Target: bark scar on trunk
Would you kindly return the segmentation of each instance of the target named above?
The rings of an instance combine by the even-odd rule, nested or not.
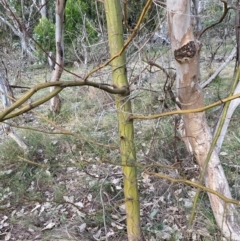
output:
[[[188,43],[184,45],[180,48],[174,51],[174,56],[177,62],[178,61],[180,63],[190,62],[188,61],[195,56],[197,51],[196,45],[195,45],[194,41],[189,41]]]
[[[57,50],[61,58],[62,61],[63,59],[63,48],[62,50],[61,42],[57,42]]]

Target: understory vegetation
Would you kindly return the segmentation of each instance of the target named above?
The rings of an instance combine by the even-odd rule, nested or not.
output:
[[[2,134],[0,147],[1,157],[0,169],[1,207],[1,233],[9,232],[12,240],[103,240],[108,239],[126,240],[126,235],[124,201],[121,165],[119,158],[118,140],[116,123],[117,119],[113,96],[89,87],[76,87],[66,89],[61,92],[62,108],[59,115],[51,114],[46,104],[13,120],[12,125],[17,127],[18,134],[23,137],[29,147],[29,152],[27,156],[13,140]],[[189,180],[197,180],[199,173],[199,168],[193,157],[186,152],[184,145],[176,131],[175,118],[171,116],[155,120],[135,121],[135,132],[138,166],[138,182],[141,199],[141,216],[144,235],[149,240],[186,240],[190,237],[196,237],[192,240],[219,240],[221,233],[216,226],[206,194],[202,193],[200,199],[192,233],[185,233],[194,195],[197,190],[180,183],[175,183],[146,174],[143,170],[167,175],[172,178],[185,178]],[[131,85],[132,93],[133,113],[146,115],[174,109],[174,104],[168,95],[163,103],[164,74],[155,67],[151,72],[145,71],[145,79],[139,77],[139,81]],[[220,154],[229,180],[234,198],[239,198],[238,150],[240,135],[237,131],[239,115],[239,110],[234,116],[222,150]],[[219,91],[229,87],[234,61],[226,68],[205,92],[207,102],[212,102],[218,100]],[[35,84],[50,75],[48,69],[29,66],[21,79],[22,86],[28,83],[28,76]],[[214,110],[208,110],[207,115],[209,123],[213,126],[216,122],[216,114]],[[138,71],[144,68],[144,62],[140,62],[136,59],[135,69],[129,75],[138,75]],[[62,80],[71,80],[72,76],[64,73]],[[70,70],[81,75],[81,69],[71,68]],[[102,78],[109,79],[108,71],[102,73]],[[219,63],[212,63],[214,69]],[[205,70],[206,66],[204,62],[201,67]],[[21,93],[18,89],[16,95]]]
[[[106,18],[102,1],[68,0],[65,10],[66,23],[64,35],[65,50],[63,72],[59,81],[74,82],[82,80],[100,84],[96,87],[86,85],[66,87],[59,94],[61,105],[60,111],[55,113],[49,109],[49,101],[2,123],[0,131],[0,240],[26,241],[31,240],[53,241],[80,240],[84,241],[101,240],[125,241],[129,239],[126,221],[126,201],[124,186],[123,162],[121,160],[121,148],[119,143],[125,136],[119,136],[119,111],[116,107],[116,96],[101,89],[100,85],[112,90],[121,89],[112,82],[112,62],[106,63],[110,57],[108,43]],[[193,225],[188,225],[198,187],[186,182],[198,183],[201,175],[201,169],[193,153],[186,148],[185,137],[181,136],[179,124],[182,115],[174,114],[158,118],[146,118],[151,116],[180,109],[177,94],[176,68],[168,34],[166,1],[153,1],[136,32],[135,27],[145,5],[145,1],[121,1],[123,14],[123,36],[125,43],[130,39],[130,43],[126,48],[126,69],[129,91],[121,100],[122,107],[130,101],[132,112],[126,120],[134,123],[134,144],[136,151],[136,165],[140,208],[141,228],[145,241],[216,241],[220,240],[227,241],[217,223],[206,190],[201,190],[198,200]],[[0,23],[4,26],[0,32],[0,46],[1,62],[0,77],[5,73],[13,91],[13,102],[22,97],[28,90],[39,84],[51,82],[51,78],[55,69],[49,69],[47,59],[50,52],[56,53],[55,32],[54,3],[47,1],[48,13],[45,17],[39,15],[41,10],[33,7],[32,13],[24,12],[33,5],[25,1],[25,9],[16,1],[8,1],[17,19],[27,18],[34,13],[26,35],[26,45],[32,56],[28,56],[22,48],[20,35],[9,33],[11,28],[1,18],[8,18],[6,7],[0,0]],[[230,9],[223,20],[204,33],[201,44],[199,83],[203,84],[222,66],[219,72],[208,85],[203,87],[204,105],[208,105],[228,97],[233,82],[237,60],[235,55],[228,59],[236,47],[235,28],[235,12]],[[239,125],[240,111],[238,107],[233,115],[219,155],[233,198],[239,201],[240,195],[239,155],[240,135]],[[201,13],[203,30],[220,19],[224,11],[224,1],[201,1],[207,3]],[[224,104],[206,110],[207,124],[214,135]],[[49,94],[49,87],[40,90],[36,88],[34,95],[13,111],[32,104]],[[10,126],[26,145],[28,150],[22,149],[6,130],[5,125]],[[128,15],[123,13],[127,5]],[[132,121],[131,116],[140,116]],[[6,107],[2,102],[1,111]],[[199,30],[194,29],[194,35]],[[240,211],[239,205],[235,210]]]

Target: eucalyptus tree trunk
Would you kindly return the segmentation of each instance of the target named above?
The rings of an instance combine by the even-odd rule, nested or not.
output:
[[[198,81],[199,69],[199,58],[200,46],[198,41],[194,37],[191,24],[190,0],[167,0],[169,32],[171,40],[171,46],[174,54],[176,67],[176,75],[178,98],[182,109],[188,110],[202,107],[204,104],[203,93]],[[206,158],[211,146],[212,139],[212,135],[208,126],[204,112],[196,113],[185,114],[183,117],[184,126],[186,134],[183,138],[188,141],[199,165],[203,169],[204,169]],[[231,240],[240,240],[240,229],[239,225],[240,221],[236,212],[235,207],[231,204],[224,203],[223,201],[213,194],[208,194],[213,212],[217,223],[224,236]],[[216,150],[213,150],[209,163],[208,162],[206,173],[204,178],[206,186],[221,193],[226,197],[231,198],[230,189],[218,156]]]
[[[122,161],[124,180],[124,189],[127,223],[128,241],[143,241],[144,239],[141,232],[140,223],[140,208],[137,181],[136,154],[134,144],[134,133],[133,122],[128,120],[128,116],[132,113],[131,104],[128,96],[117,95],[115,99],[118,117],[121,161]],[[122,13],[120,4],[120,0],[105,0],[104,3],[107,21],[108,37],[110,52],[110,56],[112,57],[122,49],[124,43],[123,39],[122,18]],[[113,85],[119,88],[128,88],[128,83],[126,69],[126,60],[125,51],[121,55],[112,60],[111,65],[112,71]]]
[[[46,4],[47,4],[46,0],[40,0],[40,13],[42,18],[47,18],[47,8]]]
[[[68,0],[56,0],[56,25],[55,29],[56,49],[56,63],[51,75],[51,81],[59,81],[61,77],[63,71],[64,59],[64,47],[63,40],[64,20],[64,13],[66,2]],[[59,113],[61,106],[61,101],[59,95],[54,96],[50,101],[50,110],[55,113]],[[55,90],[53,86],[50,90],[51,91]]]

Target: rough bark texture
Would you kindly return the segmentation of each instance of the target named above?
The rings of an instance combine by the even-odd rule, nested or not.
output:
[[[116,103],[118,118],[120,145],[120,151],[123,168],[124,182],[124,189],[126,212],[127,223],[128,241],[143,241],[144,239],[141,232],[140,225],[140,210],[137,180],[136,159],[136,154],[134,144],[134,135],[133,122],[127,118],[132,113],[130,100],[128,102],[128,96],[118,95],[116,97]],[[108,35],[110,54],[111,57],[120,51],[124,44],[123,40],[122,17],[120,4],[120,0],[105,0],[104,3],[106,13],[107,21]],[[119,88],[128,88],[128,85],[126,69],[126,61],[125,52],[122,55],[116,58],[111,62],[112,72],[113,84]]]
[[[61,77],[63,71],[64,59],[64,50],[63,39],[64,19],[64,12],[65,8],[66,0],[57,0],[56,3],[56,27],[55,31],[56,47],[56,63],[51,76],[51,81],[59,81]],[[58,95],[55,96],[55,97],[51,99],[50,104],[50,110],[53,112],[57,113],[59,112],[61,107],[61,103],[60,99]],[[50,91],[51,91],[55,88],[51,88]]]
[[[200,45],[194,38],[191,23],[190,0],[167,0],[169,30],[172,48],[176,62],[177,80],[177,89],[179,101],[182,109],[193,109],[201,107],[204,105],[203,95],[202,90],[198,82],[199,62],[199,57]],[[203,168],[212,140],[212,136],[205,117],[205,113],[191,113],[183,116],[184,126],[186,133],[185,139],[188,139],[193,151],[199,165]],[[208,194],[213,212],[217,223],[224,236],[231,240],[240,240],[240,229],[239,225],[240,221],[237,214],[234,206],[225,203],[213,194]],[[205,177],[205,185],[208,187],[221,193],[227,197],[231,198],[229,187],[222,167],[216,151],[214,150],[210,159]]]

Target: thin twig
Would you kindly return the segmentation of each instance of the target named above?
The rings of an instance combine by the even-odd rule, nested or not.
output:
[[[234,48],[229,56],[226,60],[214,73],[209,79],[202,83],[201,84],[201,88],[204,88],[208,86],[218,75],[233,58],[234,58],[237,51],[236,47],[234,47]]]
[[[25,158],[23,158],[19,156],[17,157],[22,161],[27,163],[28,164],[29,164],[41,167],[41,168],[45,168],[45,169],[49,167],[48,165],[37,163],[33,161],[29,160]]]
[[[103,185],[106,180],[108,177],[108,175],[107,175],[102,182],[100,188],[100,197],[102,206],[103,214],[103,220],[105,232],[105,240],[108,241],[107,232],[106,220],[105,216],[106,218],[105,208],[104,201],[102,195]]]
[[[197,39],[200,39],[203,34],[209,29],[212,28],[222,22],[225,17],[230,9],[235,9],[235,8],[231,6],[232,7],[228,7],[227,8],[228,4],[226,1],[222,0],[220,0],[223,4],[223,14],[221,18],[216,22],[207,27],[201,31],[197,37]]]

